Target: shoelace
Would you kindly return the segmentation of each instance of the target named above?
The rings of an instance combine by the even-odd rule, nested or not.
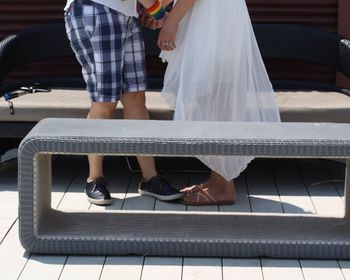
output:
[[[101,192],[101,184],[105,183],[104,182],[104,180],[100,178],[98,179],[96,179],[93,187],[92,192],[96,191],[97,190]]]

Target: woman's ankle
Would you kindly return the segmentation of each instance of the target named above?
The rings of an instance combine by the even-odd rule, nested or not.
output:
[[[233,180],[228,181],[223,177],[219,174],[213,171],[212,171],[208,179],[205,184],[211,187],[212,187],[216,186],[217,188],[224,189],[228,188],[233,189],[234,189],[234,185]]]

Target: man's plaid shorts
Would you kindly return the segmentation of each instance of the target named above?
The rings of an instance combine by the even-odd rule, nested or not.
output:
[[[65,13],[66,31],[72,47],[77,59],[82,67],[82,71],[87,88],[93,102],[117,102],[120,98],[121,94],[128,92],[146,91],[146,74],[144,44],[142,35],[142,31],[137,18],[126,16],[101,4],[88,0],[76,0]]]

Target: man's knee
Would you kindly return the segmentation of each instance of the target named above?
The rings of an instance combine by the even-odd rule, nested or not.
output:
[[[92,102],[91,104],[90,111],[88,117],[91,118],[111,118],[111,117],[116,109],[116,103],[102,102]]]
[[[123,94],[123,96],[121,98],[121,102],[124,108],[127,107],[131,106],[136,107],[145,106],[146,102],[145,93],[143,92],[137,92],[133,93],[129,93]]]

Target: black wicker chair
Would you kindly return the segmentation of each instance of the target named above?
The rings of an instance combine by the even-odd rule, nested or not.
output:
[[[286,58],[306,61],[326,66],[342,73],[350,79],[350,41],[336,34],[319,29],[302,26],[282,24],[255,24],[254,29],[263,58]],[[3,82],[9,73],[21,66],[44,59],[69,56],[73,55],[65,32],[64,23],[35,27],[21,32],[15,35],[11,35],[0,42],[0,98],[7,92],[17,89],[22,84],[4,84]],[[8,149],[17,146],[19,142],[30,130],[36,124],[29,122],[4,122],[0,121],[0,155]],[[305,90],[336,91],[350,96],[350,89],[343,89],[331,84],[310,81],[272,80],[275,90]],[[39,77],[33,77],[25,84],[37,82],[48,87],[85,87],[82,77],[72,77],[63,76],[47,79],[43,79]],[[144,34],[146,46],[146,55],[156,56],[160,53],[156,44],[157,32],[145,29]],[[161,89],[163,76],[154,76],[149,78],[149,86],[153,89]]]
[[[342,73],[350,79],[350,40],[344,38],[334,33],[328,32],[322,29],[302,26],[298,25],[278,24],[255,24],[254,29],[261,53],[264,58],[279,58],[300,60],[326,66]],[[311,82],[286,80],[272,80],[275,89],[284,90],[308,90],[335,91],[350,95],[349,90],[340,88],[332,84],[323,83],[310,81]]]
[[[4,39],[0,44],[0,95],[17,87],[17,84],[3,85],[2,83],[9,73],[21,66],[34,62],[51,58],[70,56],[73,55],[63,24],[53,24],[49,25],[41,26],[22,31],[15,35],[11,35]],[[61,85],[74,83],[72,86],[82,86],[81,78],[79,79],[69,77],[53,79],[45,82],[52,84]],[[33,77],[33,80],[41,82],[40,77]],[[79,81],[77,85],[77,80]]]

